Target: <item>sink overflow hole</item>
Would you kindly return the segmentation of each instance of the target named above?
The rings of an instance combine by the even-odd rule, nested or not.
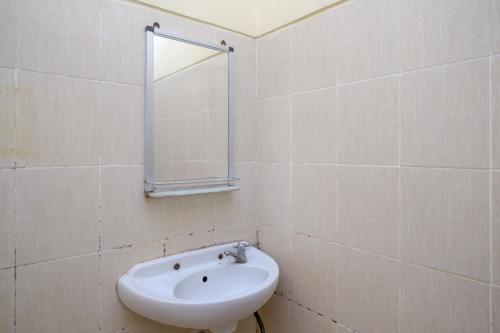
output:
[[[206,283],[208,279],[207,276],[204,276],[202,279],[203,282]]]

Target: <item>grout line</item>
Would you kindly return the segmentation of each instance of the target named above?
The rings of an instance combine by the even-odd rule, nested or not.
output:
[[[493,73],[492,64],[492,56],[489,59],[489,223],[490,221],[489,230],[489,253],[490,273],[489,308],[490,332],[493,333],[493,290],[492,286],[493,282],[493,222],[493,174],[492,170],[493,160],[493,91],[493,84],[492,79]]]
[[[56,73],[40,71],[30,69],[22,68],[15,68],[19,71],[26,73],[38,75],[43,75],[62,78],[72,79],[84,81],[90,81],[100,83],[123,85],[137,87],[143,87],[145,84],[140,84],[123,82],[110,80],[90,78],[73,75],[67,74]]]
[[[13,222],[14,234],[14,315],[13,321],[14,327],[14,333],[16,332],[17,328],[17,248],[18,244],[17,225],[18,195],[18,171],[14,167],[14,218]],[[18,71],[16,68],[14,71],[14,84],[15,88],[14,101],[14,151],[15,165],[17,165],[17,146],[18,148],[17,139],[17,130],[18,116],[17,112],[18,88]],[[17,16],[17,5],[16,7],[16,18]],[[17,49],[17,45],[18,41],[16,41],[16,51]]]
[[[487,172],[491,169],[487,168],[463,168],[447,167],[425,166],[396,165],[372,164],[363,164],[341,163],[317,162],[285,161],[287,160],[277,161],[269,161],[263,160],[259,163],[276,164],[283,164],[288,163],[302,165],[323,165],[328,166],[351,167],[358,167],[362,168],[365,167],[382,168],[415,169],[431,170],[454,171],[460,171],[483,172]]]
[[[375,76],[355,81],[341,83],[339,82],[335,85],[327,86],[319,88],[311,89],[306,89],[299,91],[295,92],[295,94],[302,94],[325,90],[337,87],[343,87],[355,85],[383,79],[392,78],[403,77],[404,75],[427,71],[437,69],[458,65],[464,64],[477,61],[484,60],[489,60],[490,56],[482,56],[466,59],[462,59],[457,61],[441,64],[430,66],[412,70],[404,71],[399,71],[395,73],[386,74],[378,76]],[[291,94],[281,94],[273,96],[266,97],[261,99],[261,101],[265,101],[279,98],[288,96]]]
[[[402,252],[403,243],[402,236],[403,238],[402,197],[402,167],[401,169],[402,161],[402,88],[403,90],[402,81],[402,61],[400,58],[398,81],[398,193],[398,206],[399,210],[398,223],[398,228],[399,246],[398,251],[399,271],[398,302],[398,331],[402,332],[402,322],[401,318],[402,314],[403,298],[403,265],[402,260],[403,256]],[[401,11],[399,14],[398,25],[401,25]]]
[[[354,247],[338,241],[331,241],[319,238],[314,236],[291,230],[283,229],[285,228],[270,225],[266,224],[262,224],[268,228],[275,229],[300,235],[318,240],[326,243],[339,245],[338,246],[361,252],[392,261],[398,261],[402,264],[407,264],[415,266],[422,268],[444,273],[473,282],[489,285],[490,282],[473,278],[463,275],[434,267],[394,257],[389,256],[385,254],[374,252],[370,250]]]
[[[335,225],[336,232],[335,239],[338,241],[340,237],[339,233],[340,217],[340,144],[341,137],[340,133],[341,125],[341,118],[344,119],[340,115],[340,90],[338,86],[339,78],[339,58],[337,55],[336,60],[336,86],[335,90],[336,96],[335,102],[336,101],[336,145],[336,165],[337,163],[336,172],[336,227]],[[340,287],[340,271],[339,267],[340,257],[340,249],[338,245],[336,247],[336,291],[335,291],[337,307],[340,302],[339,297],[340,293],[339,291]],[[334,309],[334,311],[341,311],[338,309]]]
[[[132,164],[134,163],[128,164],[99,164],[99,162],[97,164],[93,164],[71,165],[44,165],[30,166],[26,166],[6,167],[5,169],[29,170],[44,169],[53,169],[74,168],[94,168],[105,167],[103,168],[110,167],[131,167],[144,166],[144,164]]]

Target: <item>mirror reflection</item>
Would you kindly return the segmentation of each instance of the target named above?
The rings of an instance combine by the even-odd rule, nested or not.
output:
[[[155,181],[166,182],[188,179],[227,177],[228,161],[228,61],[226,53],[200,46],[160,36],[154,36],[154,160],[154,173]]]

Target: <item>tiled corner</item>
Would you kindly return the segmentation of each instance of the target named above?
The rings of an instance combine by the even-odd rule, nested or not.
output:
[[[484,171],[425,169],[403,168],[401,177],[402,217],[402,257],[411,262],[420,264],[483,281],[490,281],[490,269],[489,260],[490,256],[489,237],[490,220],[489,207],[489,179],[488,172]]]
[[[102,181],[101,236],[101,249],[109,249],[132,244],[160,239],[165,236],[171,227],[163,220],[165,200],[158,198],[149,198],[144,195],[144,172],[142,166],[107,166],[102,168]]]
[[[469,1],[465,0],[446,0],[437,2],[433,0],[403,0],[401,7],[401,32],[402,67],[404,71],[463,60],[488,55],[490,48],[490,1],[484,0]]]
[[[15,200],[16,174],[14,169],[0,169],[0,250],[0,268],[13,267],[15,260],[14,256],[15,240]]]
[[[6,0],[2,2],[2,10],[0,13],[0,45],[3,45],[0,49],[0,66],[5,67],[14,68],[16,61],[16,48],[18,36],[16,25],[17,18],[16,13],[18,0]]]
[[[257,94],[258,98],[267,98],[287,94],[291,92],[291,33],[290,29],[285,29],[257,39]]]
[[[291,68],[292,88],[294,92],[334,86],[337,84],[337,64],[338,60],[337,33],[338,32],[336,24],[338,20],[331,16],[337,11],[328,11],[296,24],[291,29]]]
[[[360,164],[394,165],[399,163],[399,121],[400,117],[399,104],[399,77],[390,77],[381,79],[371,80],[340,87],[339,92],[339,159],[341,163]]]
[[[101,144],[99,133],[101,100],[101,82],[59,76],[17,71],[17,82],[18,90],[16,102],[16,129],[17,155],[18,163],[23,166],[56,166],[79,165],[97,165],[99,160],[99,148]]]
[[[292,234],[292,269],[291,274],[293,287],[292,290],[292,300],[316,312],[320,313],[327,318],[336,318],[339,310],[339,303],[337,297],[337,283],[338,279],[337,264],[337,246],[336,244],[299,234]],[[306,284],[309,288],[303,288]]]
[[[141,321],[140,317],[129,310],[119,301],[116,288],[116,284],[120,276],[124,274],[135,265],[141,262],[154,259],[163,256],[163,242],[152,242],[114,250],[102,252],[100,256],[99,301],[99,327],[104,332],[112,332],[130,326]]]
[[[1,270],[0,271],[0,332],[9,333],[14,333],[14,329],[15,317],[14,313],[15,311],[15,277],[14,268]]]
[[[102,139],[100,146],[100,154],[103,164],[123,164],[134,163],[141,164],[144,160],[144,92],[142,87],[121,84],[107,83],[102,83],[102,104],[100,130],[100,136]]]
[[[500,171],[494,171],[492,174],[492,236],[492,258],[493,280],[492,282],[500,286]]]
[[[291,328],[292,324],[291,321],[292,315],[291,310],[292,304],[286,297],[280,296],[275,294],[264,306],[259,312],[262,319],[265,327],[267,331],[275,333],[291,333]]]
[[[98,199],[99,195],[98,172],[98,167],[72,167],[70,168],[30,168],[17,170],[16,210],[17,256],[17,264],[26,264],[43,260],[60,258],[99,250],[98,219]]]
[[[400,200],[400,173],[398,168],[361,166],[341,166],[339,172],[339,208],[338,238],[341,243],[350,246],[371,251],[393,257],[399,258]]]
[[[260,161],[290,161],[290,143],[291,123],[290,119],[291,97],[285,97],[275,98],[259,102],[257,106],[256,121],[256,131],[257,159]]]
[[[401,110],[401,165],[412,166],[446,167],[469,168],[489,168],[489,65],[488,60],[477,60],[405,74],[402,75]]]
[[[243,226],[255,223],[256,219],[256,199],[257,183],[255,182],[256,176],[256,164],[253,162],[237,162],[234,166],[234,173],[239,179],[236,183],[241,188],[237,191],[222,193],[216,195],[216,214],[215,225],[216,229],[222,228]]]
[[[333,10],[340,11],[337,15],[339,21],[337,34],[339,39],[339,82],[343,83],[357,81],[390,74],[398,73],[400,69],[400,38],[399,15],[401,0],[383,0],[381,1],[348,1]]]
[[[15,77],[15,71],[12,69],[8,69],[0,68],[0,133],[2,133],[2,139],[0,142],[0,168],[5,167],[12,167],[15,165],[16,155],[15,149],[16,131],[15,94],[16,90]]]
[[[340,246],[339,251],[339,278],[338,295],[339,310],[338,321],[360,332],[378,332],[382,333],[398,332],[399,314],[400,268],[400,262],[364,252]]]
[[[337,239],[336,231],[337,221],[337,166],[329,165],[301,164],[293,164],[292,169],[292,222],[294,231],[325,240],[334,241]]]
[[[271,256],[278,264],[280,271],[279,284],[278,282],[277,291],[287,296],[291,295],[292,289],[292,239],[293,237],[290,231],[267,226],[263,225],[259,225],[259,241],[260,249]]]
[[[333,163],[337,162],[337,98],[336,87],[324,90],[308,92],[300,94],[295,94],[292,98],[292,112],[291,116],[292,122],[291,136],[292,152],[292,160],[296,162],[316,162]]]
[[[490,332],[489,317],[489,286],[481,283],[446,273],[408,264],[403,264],[402,269],[401,318],[401,332],[410,333],[444,333],[469,332],[486,333]]]
[[[306,307],[295,304],[292,304],[291,317],[291,333],[301,333],[305,332],[312,333],[337,333],[336,324],[327,316],[323,316],[316,313],[306,308]]]
[[[221,29],[215,29],[215,42],[219,42],[224,39],[228,45],[234,47],[234,68],[235,72],[234,83],[234,92],[236,98],[252,99],[256,98],[256,49],[256,39]]]
[[[283,228],[290,230],[291,226],[291,206],[292,202],[291,195],[291,172],[289,163],[272,163],[260,162],[257,167],[257,220],[259,224],[273,226]]]
[[[98,254],[92,254],[36,264],[17,268],[16,278],[16,332],[20,333],[43,332],[95,332],[99,330],[98,320],[99,282]]]
[[[500,56],[492,57],[491,66],[491,77],[492,98],[491,102],[492,110],[492,154],[492,167],[496,169],[500,169]],[[499,3],[499,12],[500,10],[500,0]]]

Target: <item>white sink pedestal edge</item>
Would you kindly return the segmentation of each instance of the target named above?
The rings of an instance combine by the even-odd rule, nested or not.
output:
[[[236,331],[238,323],[237,322],[229,326],[222,328],[216,328],[208,329],[213,333],[233,333]]]

